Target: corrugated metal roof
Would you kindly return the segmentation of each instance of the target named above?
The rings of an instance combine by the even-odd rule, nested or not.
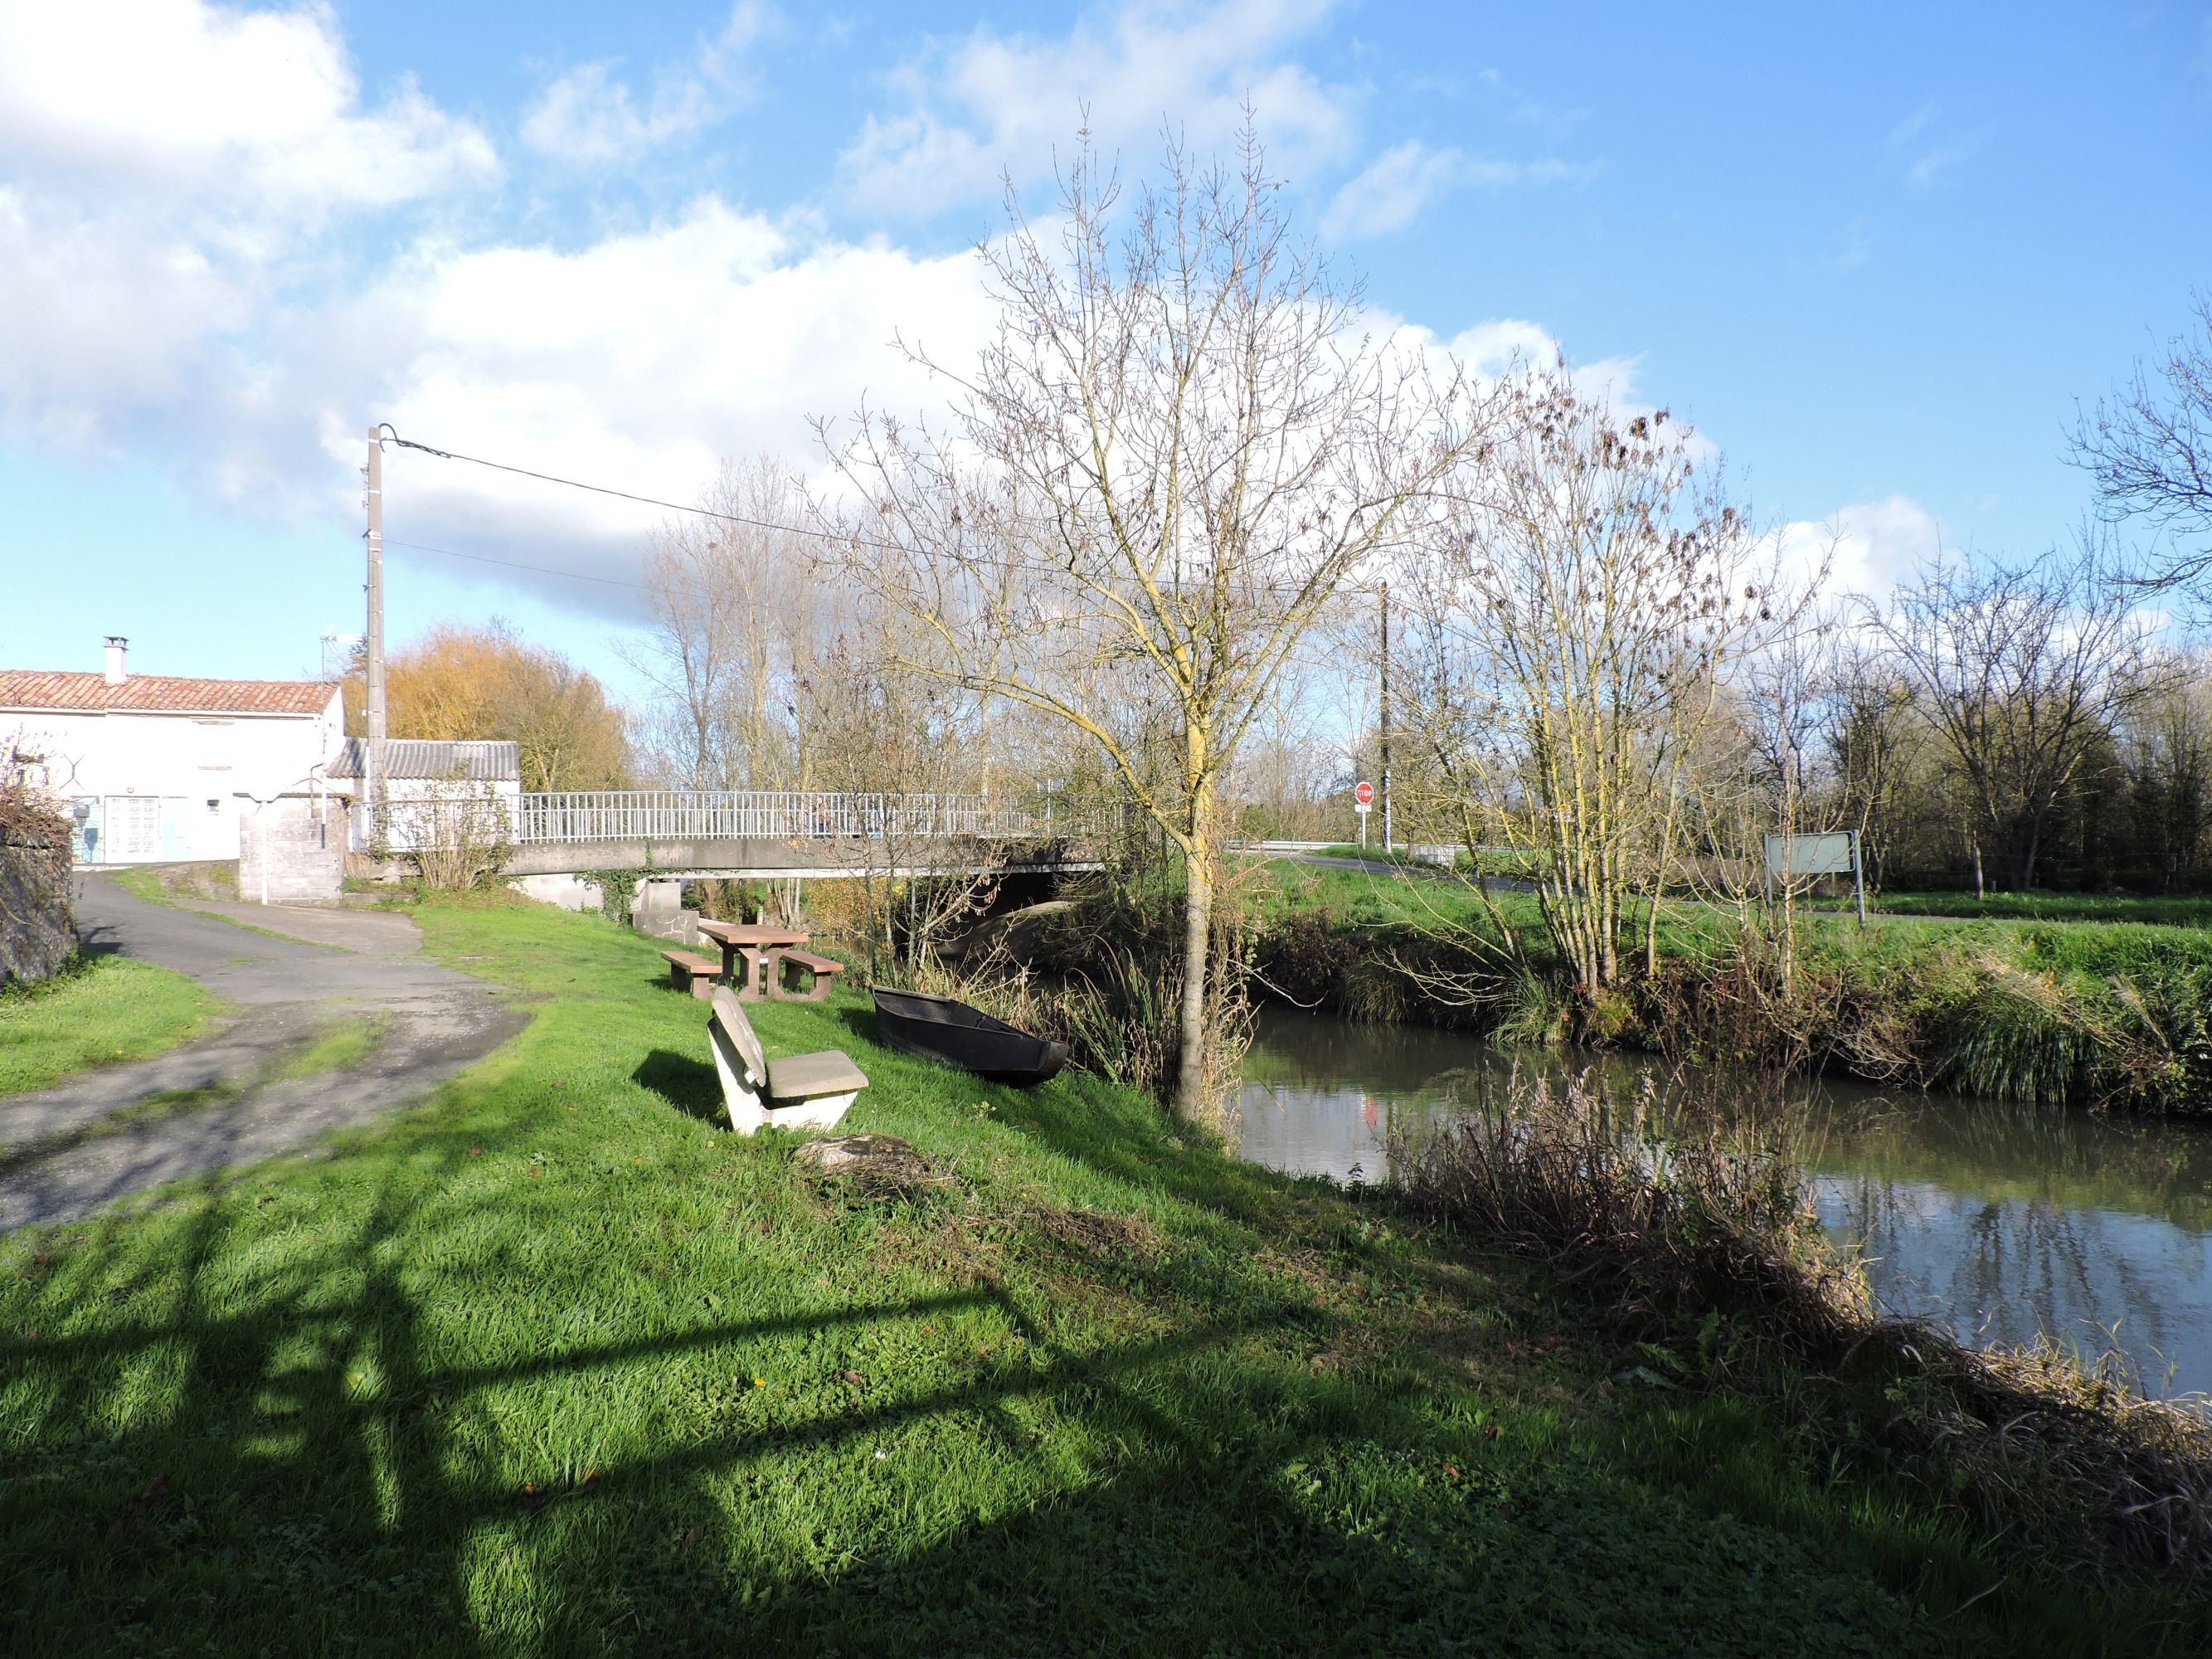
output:
[[[328,708],[337,689],[325,683],[217,679],[133,674],[119,684],[110,684],[100,672],[0,670],[0,709],[87,712],[139,712],[319,715]]]
[[[520,780],[519,744],[515,742],[386,738],[381,747],[381,775],[389,779],[455,780],[492,782],[515,781]],[[367,739],[350,737],[344,741],[325,774],[333,777],[362,777]]]

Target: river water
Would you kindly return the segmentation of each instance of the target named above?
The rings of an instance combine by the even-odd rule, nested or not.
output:
[[[2212,1126],[1939,1096],[1893,1093],[1811,1079],[1778,1085],[1791,1139],[1810,1170],[1820,1216],[1833,1237],[1866,1254],[1872,1285],[1884,1307],[1943,1325],[1966,1340],[2020,1342],[2043,1333],[2094,1353],[2117,1346],[2150,1393],[2212,1391]],[[1413,1130],[1448,1116],[1471,1091],[1510,1070],[1569,1065],[1557,1055],[1504,1055],[1466,1036],[1410,1027],[1373,1026],[1269,1008],[1245,1066],[1237,1133],[1243,1155],[1271,1167],[1352,1182],[1386,1178],[1385,1139],[1395,1124]],[[1614,1082],[1633,1085],[1638,1066],[1614,1057],[1604,1061]]]

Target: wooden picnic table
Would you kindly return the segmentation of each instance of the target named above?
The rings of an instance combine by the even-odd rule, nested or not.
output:
[[[777,976],[772,959],[785,947],[804,946],[811,937],[806,932],[787,927],[766,924],[738,924],[703,920],[697,924],[700,933],[720,945],[723,958],[722,978],[745,1000],[759,1000]],[[737,964],[742,956],[749,969],[741,977]]]

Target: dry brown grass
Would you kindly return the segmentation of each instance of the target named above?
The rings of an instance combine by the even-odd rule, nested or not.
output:
[[[2087,1366],[2051,1346],[1986,1351],[1878,1311],[1856,1265],[1838,1256],[1821,1235],[1802,1174],[1756,1119],[1713,1112],[1692,1123],[1672,1103],[1662,1118],[1654,1091],[1616,1102],[1588,1074],[1561,1085],[1520,1077],[1480,1103],[1466,1122],[1396,1152],[1408,1199],[1419,1211],[1507,1248],[1559,1262],[1631,1337],[1663,1341],[1700,1321],[1726,1320],[1729,1340],[1704,1346],[1705,1382],[1773,1399],[1845,1451],[1875,1452],[1980,1530],[2049,1565],[2104,1580],[2136,1575],[2212,1579],[2212,1419],[2195,1403],[2146,1399],[2114,1356]]]

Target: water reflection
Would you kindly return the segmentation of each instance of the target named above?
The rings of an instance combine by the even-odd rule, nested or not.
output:
[[[1937,1322],[1968,1339],[2021,1342],[2041,1332],[2099,1351],[2113,1337],[2152,1389],[2212,1390],[2212,1130],[2195,1124],[2138,1121],[1948,1097],[1893,1097],[1844,1084],[1786,1085],[1778,1100],[1794,1146],[1813,1175],[1820,1216],[1833,1235],[1866,1250],[1873,1285],[1886,1306]],[[1394,1125],[1417,1132],[1512,1067],[1562,1069],[1558,1056],[1505,1058],[1469,1038],[1425,1030],[1366,1026],[1270,1009],[1247,1064],[1240,1102],[1239,1150],[1268,1166],[1349,1181],[1384,1179],[1386,1139]],[[1613,1085],[1633,1087],[1639,1068],[1614,1058],[1603,1063]]]

